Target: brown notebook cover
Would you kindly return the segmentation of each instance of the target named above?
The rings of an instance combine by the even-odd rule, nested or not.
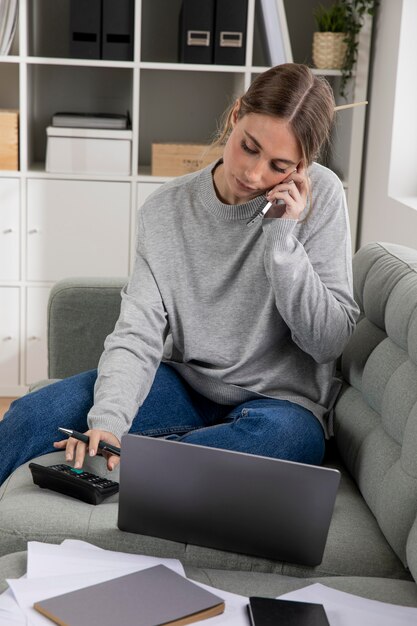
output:
[[[125,626],[160,626],[164,625],[181,626],[220,614],[224,611],[224,603],[223,599],[200,587],[181,575],[162,565],[153,567],[41,601],[34,605],[35,609],[60,626],[90,626],[95,623],[104,626],[114,626],[119,623]]]

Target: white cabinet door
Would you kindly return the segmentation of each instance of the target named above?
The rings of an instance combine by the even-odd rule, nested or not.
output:
[[[47,287],[29,287],[27,290],[27,300],[26,347],[26,367],[25,384],[29,385],[39,380],[47,378],[47,308],[50,289]]]
[[[19,280],[19,268],[20,230],[19,179],[14,179],[0,178],[0,280]]]
[[[20,300],[19,289],[16,287],[2,287],[0,290],[0,388],[17,387],[19,380],[19,332],[20,310]]]
[[[122,182],[30,179],[27,184],[27,278],[31,281],[54,281],[69,276],[125,276],[128,272],[130,201],[130,184]]]

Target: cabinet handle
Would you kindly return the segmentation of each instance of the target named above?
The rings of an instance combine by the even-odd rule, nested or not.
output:
[[[3,229],[3,234],[8,234],[13,233],[13,229],[12,228],[8,228],[4,230]]]
[[[3,341],[10,341],[14,338],[11,336],[7,336],[3,338]]]
[[[29,338],[28,336],[28,341],[39,341],[40,339],[40,337],[34,336],[30,336]]]
[[[34,234],[39,233],[39,229],[37,228],[32,228],[34,229],[30,229],[28,232],[28,234]]]

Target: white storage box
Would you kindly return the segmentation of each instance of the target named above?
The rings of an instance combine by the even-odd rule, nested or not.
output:
[[[46,171],[50,173],[131,175],[131,160],[132,130],[117,130],[78,128],[56,127],[49,126],[47,130]]]

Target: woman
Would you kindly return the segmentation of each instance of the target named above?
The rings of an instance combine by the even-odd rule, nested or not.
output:
[[[231,107],[221,139],[225,143],[223,159],[202,170],[168,182],[153,194],[139,211],[136,258],[133,272],[122,294],[121,314],[113,332],[107,339],[97,371],[82,373],[16,400],[0,425],[2,479],[27,459],[50,451],[59,425],[88,433],[90,437],[89,447],[73,438],[54,443],[55,449],[66,449],[66,458],[80,467],[87,452],[94,457],[100,439],[119,447],[123,432],[174,438],[180,441],[317,464],[322,462],[331,408],[340,386],[334,376],[336,358],[340,355],[353,330],[358,313],[351,291],[351,262],[349,229],[343,188],[335,173],[314,162],[329,137],[334,115],[334,97],[327,82],[302,65],[284,63],[258,76],[245,94]],[[273,202],[264,219],[255,219],[267,202]],[[120,459],[109,455],[107,464],[111,470]]]

